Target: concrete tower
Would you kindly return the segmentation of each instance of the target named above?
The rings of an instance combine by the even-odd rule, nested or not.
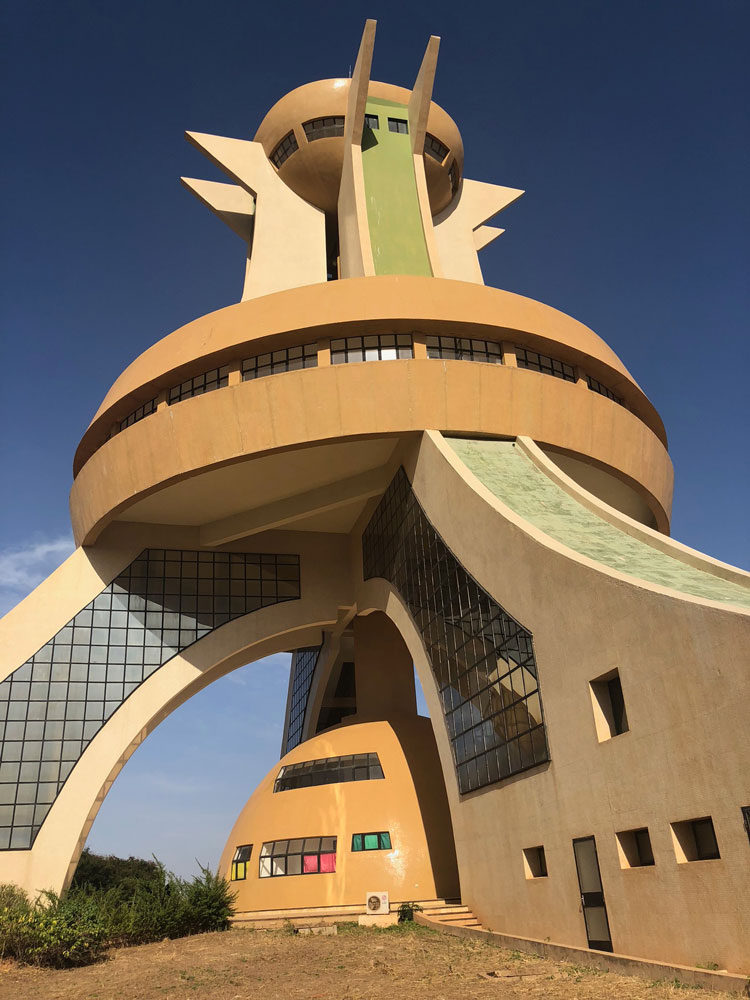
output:
[[[242,910],[351,904],[371,888],[390,891],[394,900],[458,894],[485,925],[517,935],[691,964],[706,956],[729,969],[746,972],[750,889],[750,743],[747,732],[750,577],[668,538],[673,473],[661,418],[619,358],[593,331],[547,305],[484,285],[477,252],[502,232],[486,223],[522,192],[466,178],[459,128],[431,99],[439,39],[431,38],[412,90],[369,80],[375,25],[367,22],[352,78],[321,81],[294,90],[270,109],[252,142],[190,132],[187,137],[230,177],[231,183],[183,182],[248,244],[243,299],[167,335],[135,360],[110,388],[76,450],[70,506],[77,551],[1,622],[0,879],[35,890],[67,886],[98,808],[130,753],[167,714],[218,676],[276,651],[294,650],[281,763],[261,785],[230,836],[221,867],[236,883]],[[416,717],[413,665],[424,690],[432,722]]]

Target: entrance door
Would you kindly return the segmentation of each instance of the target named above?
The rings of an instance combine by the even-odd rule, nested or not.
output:
[[[594,836],[574,840],[573,844],[581,897],[581,903],[584,917],[589,948],[604,951],[613,951]]]

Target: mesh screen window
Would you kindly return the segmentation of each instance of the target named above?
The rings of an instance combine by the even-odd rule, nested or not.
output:
[[[268,842],[263,844],[259,861],[259,878],[297,875],[336,873],[336,855],[337,837],[311,837]]]
[[[317,366],[317,342],[296,347],[276,351],[243,360],[242,365],[242,380],[245,381],[265,376]]]
[[[482,340],[439,336],[427,336],[425,340],[428,358],[432,358],[473,361],[498,364],[502,364],[502,352],[500,343]]]
[[[228,385],[229,366],[213,369],[185,381],[171,388],[168,395],[168,403],[171,405],[180,401],[224,387]]]
[[[577,377],[574,367],[556,359],[516,346],[517,367],[553,376],[569,382],[577,382]]]
[[[282,768],[274,784],[274,792],[338,783],[365,780],[384,779],[384,774],[377,753],[362,753],[358,754],[324,758],[287,765]]]
[[[331,364],[337,364],[368,361],[404,359],[413,358],[412,335],[372,335],[331,340]]]
[[[221,625],[233,619],[271,605],[300,597],[300,568],[298,555],[255,554],[147,549],[42,648],[0,684],[0,849],[29,849],[63,784],[95,735],[139,685],[173,657]]]
[[[293,680],[285,746],[285,752],[288,752],[299,744],[301,740],[307,704],[317,661],[322,645],[320,646],[303,648],[296,651],[294,662],[295,671]]]
[[[531,633],[507,613],[463,568],[429,521],[416,498],[404,470],[400,469],[377,507],[362,537],[364,577],[384,577],[399,591],[420,630],[441,696],[446,724],[452,747],[460,793],[465,793],[499,781],[549,760]]]

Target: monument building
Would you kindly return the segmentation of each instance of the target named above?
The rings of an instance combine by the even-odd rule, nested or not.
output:
[[[594,331],[550,306],[484,284],[478,253],[503,231],[487,223],[523,192],[466,177],[459,127],[432,99],[439,39],[431,37],[412,90],[369,79],[376,24],[367,22],[351,78],[317,81],[287,93],[266,115],[252,141],[188,132],[188,139],[228,176],[229,184],[187,179],[183,183],[247,244],[243,298],[164,337],[134,360],[110,388],[76,449],[70,504],[77,551],[0,623],[0,878],[34,891],[67,887],[99,806],[130,754],[171,711],[221,675],[272,653],[294,650],[280,762],[254,792],[231,832],[219,867],[235,888],[240,920],[287,912],[355,913],[370,892],[388,892],[391,902],[461,900],[481,926],[518,936],[691,965],[709,960],[728,970],[750,972],[750,741],[747,736],[750,575],[669,539],[673,472],[660,415],[618,356]],[[416,714],[415,668],[429,709],[429,721]]]

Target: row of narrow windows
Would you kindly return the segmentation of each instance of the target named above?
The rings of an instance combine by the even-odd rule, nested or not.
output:
[[[263,842],[258,861],[260,878],[315,874],[336,873],[337,837],[313,837]],[[393,850],[390,833],[385,831],[352,834],[351,853]],[[253,849],[253,844],[237,846],[231,865],[230,878],[234,881],[246,880]]]
[[[345,116],[334,115],[314,118],[301,125],[308,143],[324,138],[343,137],[345,128]],[[279,142],[273,150],[270,157],[272,163],[278,169],[300,148],[294,131],[290,130]],[[449,148],[432,134],[426,133],[423,153],[442,163],[445,162],[450,152]],[[409,131],[408,119],[386,116],[387,127],[390,132],[407,135]],[[364,129],[372,131],[380,130],[380,116],[376,114],[366,113],[364,117]]]
[[[361,753],[306,761],[283,766],[274,784],[274,793],[300,788],[355,781],[384,779],[384,774],[377,753]]]
[[[409,334],[374,334],[362,336],[330,340],[330,360],[332,365],[369,361],[407,359],[414,358],[413,336]],[[317,367],[319,347],[318,341],[266,353],[242,360],[240,364],[241,380],[246,381],[279,373]],[[503,364],[502,345],[496,341],[446,336],[424,336],[427,357],[432,359],[461,360],[495,364]],[[171,405],[228,385],[231,365],[223,365],[209,370],[169,388],[166,393],[166,404]],[[579,377],[575,366],[516,344],[515,348],[516,367],[576,383]],[[155,396],[132,411],[115,426],[114,433],[124,430],[155,412],[160,398]],[[589,389],[624,407],[623,399],[590,375],[584,375]]]
[[[704,816],[671,823],[670,828],[676,863],[691,863],[699,861],[719,860],[721,855],[712,817]],[[649,829],[642,827],[615,832],[619,863],[622,869],[656,866]],[[525,877],[529,879],[545,878],[549,876],[545,849],[542,845],[522,849],[522,855]],[[744,828],[750,841],[750,806],[744,806],[741,811]]]

